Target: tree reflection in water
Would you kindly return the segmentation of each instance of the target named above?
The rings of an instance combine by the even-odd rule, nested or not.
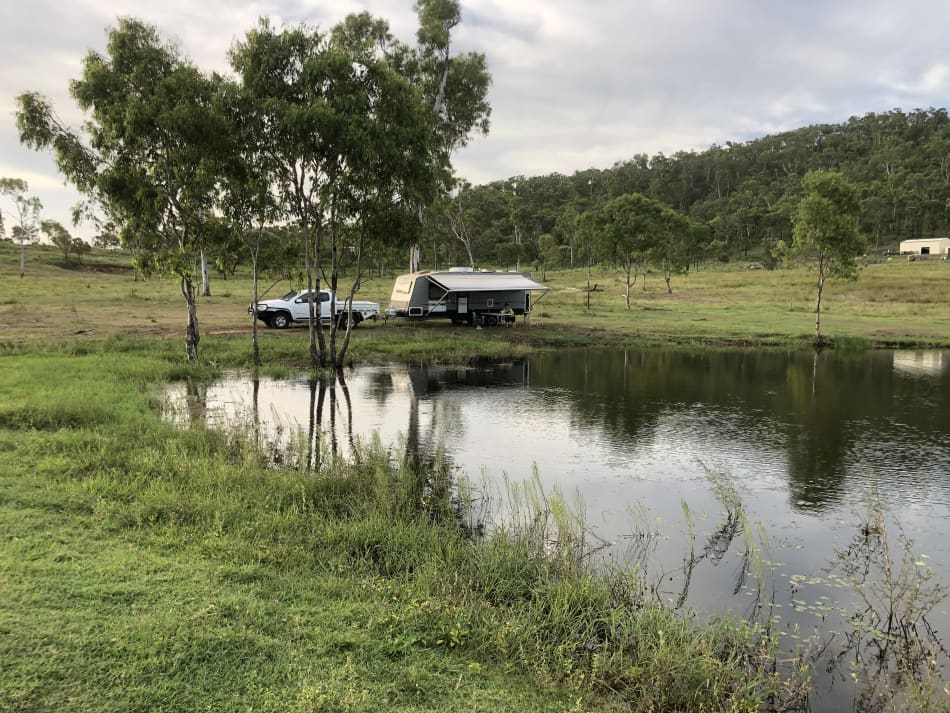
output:
[[[477,476],[482,466],[498,477],[509,471],[517,481],[535,463],[546,483],[579,489],[609,529],[598,531],[620,545],[608,556],[620,560],[625,544],[658,596],[690,611],[754,613],[783,638],[783,650],[806,660],[815,652],[805,640],[821,637],[814,677],[833,686],[813,708],[826,711],[870,705],[878,694],[856,690],[850,674],[876,666],[882,686],[926,679],[927,666],[937,666],[936,678],[948,669],[946,652],[924,616],[888,618],[892,608],[874,604],[853,608],[853,592],[874,593],[858,569],[845,571],[839,560],[823,575],[837,545],[853,565],[880,572],[883,563],[868,556],[882,547],[875,521],[856,535],[847,514],[875,478],[880,481],[885,501],[946,572],[946,509],[950,500],[950,370],[911,373],[890,353],[728,351],[594,350],[546,351],[524,362],[486,367],[382,367],[283,383],[244,381],[257,409],[260,390],[262,431],[268,432],[267,413],[297,399],[300,408],[290,416],[306,427],[307,446],[294,456],[285,436],[283,452],[317,469],[332,456],[353,454],[356,437],[383,427],[394,458],[417,475],[407,502],[415,509],[442,517],[453,488],[453,461]],[[718,509],[716,494],[702,468],[728,473],[745,501]],[[189,411],[197,425],[215,394],[188,384]],[[904,552],[892,519],[889,524],[891,569],[897,583]],[[641,529],[631,533],[625,511],[645,503]],[[946,629],[947,613],[939,606],[933,615],[936,629]],[[681,525],[680,502],[697,509]],[[681,530],[692,522],[703,529],[687,538]],[[762,518],[769,537],[756,534]],[[223,387],[226,398],[238,388]]]

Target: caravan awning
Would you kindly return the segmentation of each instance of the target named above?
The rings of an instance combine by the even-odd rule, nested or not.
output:
[[[548,290],[549,288],[534,281],[520,273],[447,272],[443,273],[428,273],[428,278],[449,292],[475,292],[517,290]]]

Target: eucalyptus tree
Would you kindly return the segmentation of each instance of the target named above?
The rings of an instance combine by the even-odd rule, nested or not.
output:
[[[631,289],[641,271],[645,271],[646,264],[651,251],[656,247],[659,236],[665,229],[665,222],[670,209],[657,201],[639,194],[630,194],[613,199],[605,204],[599,220],[599,243],[608,260],[622,269],[625,276],[625,293],[626,309],[631,310]]]
[[[807,173],[802,183],[805,194],[794,216],[794,249],[799,254],[815,254],[817,258],[817,283],[815,337],[817,346],[822,344],[821,325],[821,309],[824,284],[828,275],[855,279],[857,272],[855,259],[862,254],[866,246],[865,240],[858,229],[860,217],[860,198],[857,189],[839,173],[821,171]]]
[[[95,247],[102,249],[110,250],[120,247],[118,234],[114,227],[104,225],[98,230],[97,234],[93,237]]]
[[[697,235],[686,216],[666,206],[662,206],[656,219],[656,231],[654,235],[654,243],[650,250],[651,259],[661,272],[667,287],[668,294],[672,294],[671,280],[673,274],[684,274],[688,272],[693,256],[694,244],[693,240]]]
[[[585,263],[587,270],[586,309],[590,311],[590,301],[593,288],[591,284],[593,264],[595,264],[600,234],[603,228],[604,219],[602,206],[596,206],[578,215],[576,222],[576,232],[580,253]]]
[[[547,268],[556,268],[561,266],[562,254],[561,248],[565,247],[558,244],[556,239],[551,233],[545,233],[539,237],[537,242],[538,246],[536,262],[541,281],[547,281]]]
[[[78,263],[81,265],[83,264],[83,256],[91,251],[92,246],[81,238],[75,237],[72,242],[72,252],[76,255]]]
[[[568,266],[573,269],[575,260],[576,244],[578,232],[578,222],[580,214],[578,200],[573,200],[562,205],[557,212],[554,227],[554,232],[561,237],[564,246],[568,248]]]
[[[11,228],[11,236],[19,245],[19,275],[22,280],[25,274],[25,244],[34,242],[38,234],[42,204],[39,198],[27,195],[28,183],[20,178],[0,178],[0,196],[6,197],[12,202],[14,223]],[[0,236],[4,230],[4,222],[0,211]]]
[[[411,220],[408,206],[428,204],[436,195],[439,171],[443,166],[437,146],[432,140],[431,117],[422,95],[381,50],[379,39],[382,22],[363,20],[363,42],[353,41],[361,36],[348,24],[347,42],[341,42],[339,29],[331,34],[330,49],[348,56],[348,71],[338,76],[336,90],[340,97],[330,128],[337,159],[334,169],[335,180],[329,187],[326,200],[329,211],[329,283],[335,294],[339,294],[341,258],[349,254],[353,264],[354,275],[346,300],[345,336],[338,348],[337,331],[340,321],[330,320],[330,363],[338,367],[344,363],[353,324],[351,304],[360,285],[371,247],[379,242],[400,243],[405,247],[417,241],[421,226]]]
[[[451,194],[440,196],[432,205],[427,221],[428,228],[448,236],[464,250],[468,265],[476,267],[491,257],[506,265],[517,261],[520,247],[506,241],[510,234],[510,195],[499,190],[493,185],[473,186],[463,179]]]
[[[259,280],[262,251],[268,242],[273,242],[276,236],[271,228],[283,218],[279,197],[275,188],[275,163],[271,160],[268,149],[269,141],[264,112],[258,102],[258,97],[237,82],[225,81],[220,84],[217,100],[228,127],[227,134],[231,142],[231,149],[222,154],[221,175],[221,190],[218,203],[221,213],[227,218],[229,231],[250,258],[252,273],[251,315],[252,360],[255,365],[261,365],[258,331]]]
[[[303,25],[277,30],[265,19],[261,19],[256,27],[231,48],[230,61],[241,80],[244,91],[253,98],[253,110],[258,113],[257,122],[267,130],[267,141],[263,148],[272,170],[274,184],[289,214],[300,229],[308,290],[319,292],[321,284],[319,270],[326,214],[326,194],[335,179],[336,150],[327,142],[326,117],[332,114],[331,103],[334,97],[334,73],[342,70],[347,57],[329,51],[327,34]],[[320,319],[320,302],[311,300],[308,320],[310,361],[314,365],[326,365],[327,346]]]
[[[366,242],[365,226],[378,224],[378,216],[390,216],[396,205],[407,201],[417,205],[432,199],[440,156],[431,137],[430,115],[420,91],[399,71],[389,55],[392,45],[385,22],[363,15],[350,17],[328,33],[301,25],[277,31],[265,19],[231,50],[231,61],[268,137],[261,149],[273,183],[303,235],[308,288],[316,293],[324,283],[337,290],[343,251],[353,253],[357,271],[348,301],[359,286]],[[348,339],[339,351],[336,346],[337,321],[330,319],[329,341],[321,324],[320,301],[310,301],[310,360],[316,367],[342,363]],[[346,242],[355,235],[356,243]]]
[[[59,169],[78,190],[103,204],[120,224],[123,243],[140,241],[150,258],[148,266],[177,277],[187,310],[185,347],[188,360],[197,362],[200,337],[192,273],[195,261],[206,241],[216,190],[216,168],[226,131],[222,118],[216,113],[213,100],[215,80],[202,74],[171,44],[163,43],[154,27],[127,17],[110,30],[105,54],[91,50],[83,60],[81,77],[71,83],[70,93],[89,118],[83,127],[85,137],[61,123],[48,100],[35,92],[18,96],[17,124],[22,142],[36,149],[52,149]]]
[[[442,169],[441,182],[443,191],[448,191],[452,183],[451,155],[455,151],[467,145],[473,134],[488,135],[491,109],[487,97],[491,79],[484,54],[470,52],[453,55],[453,32],[462,22],[461,3],[457,0],[417,0],[415,6],[419,21],[416,46],[394,45],[390,55],[398,71],[420,89],[429,108],[432,139],[438,152]],[[416,246],[410,253],[410,273],[419,270],[419,250]],[[422,204],[416,206],[419,217],[423,218],[425,208]]]
[[[53,220],[42,220],[40,226],[40,228],[45,237],[58,249],[63,253],[64,263],[68,263],[70,254],[74,248],[74,241],[73,237],[65,227],[57,221]]]

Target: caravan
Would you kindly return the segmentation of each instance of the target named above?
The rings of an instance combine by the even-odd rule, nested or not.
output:
[[[507,305],[515,315],[527,315],[548,288],[532,280],[526,273],[478,271],[454,268],[448,271],[423,271],[400,276],[396,279],[387,315],[421,319],[438,317],[451,319],[456,324],[499,323],[504,317],[502,311]],[[534,292],[543,293],[536,301],[531,298]]]

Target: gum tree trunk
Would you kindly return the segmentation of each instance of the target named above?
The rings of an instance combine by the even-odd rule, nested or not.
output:
[[[198,362],[198,345],[200,337],[195,298],[194,286],[190,277],[182,277],[180,284],[181,292],[186,302],[188,314],[185,345],[187,358],[189,362]]]

